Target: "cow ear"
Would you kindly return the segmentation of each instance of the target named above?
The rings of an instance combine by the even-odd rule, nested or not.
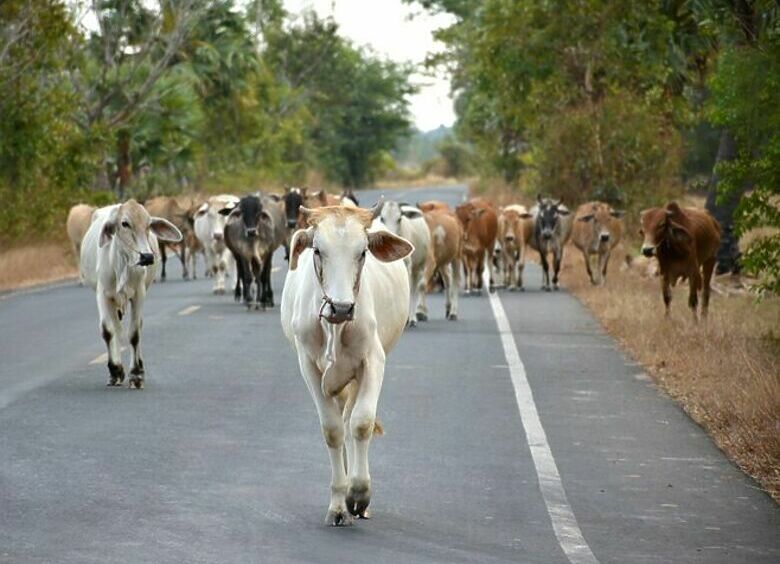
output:
[[[114,235],[116,231],[117,224],[115,219],[109,219],[103,226],[100,236],[99,243],[99,247],[103,247],[108,244],[111,239]]]
[[[313,243],[313,228],[309,228],[307,229],[302,229],[295,232],[291,240],[290,247],[289,270],[293,271],[297,269],[299,255],[307,248],[310,248]]]
[[[150,223],[150,230],[156,235],[158,239],[175,243],[182,241],[182,235],[178,228],[167,220],[159,217],[152,217]]]
[[[414,249],[413,245],[404,239],[387,231],[382,230],[368,234],[368,248],[375,257],[382,262],[392,262],[396,260],[402,259],[412,253]]]
[[[615,218],[621,218],[625,215],[625,211],[623,210],[610,210],[610,215]]]
[[[527,212],[524,212],[518,215],[524,219],[529,219],[533,218],[533,215],[531,213]]]
[[[578,218],[578,221],[585,222],[591,221],[594,217],[594,215],[592,214],[588,214]]]
[[[566,207],[562,207],[557,209],[557,213],[562,216],[567,216],[571,213],[570,212]]]
[[[479,218],[483,213],[487,212],[485,208],[475,208],[477,209],[472,209],[471,213],[472,217]]]
[[[423,217],[422,212],[418,209],[410,207],[405,207],[402,211],[403,216],[410,219]]]
[[[273,218],[269,212],[265,209],[264,208],[261,212],[261,220],[273,224]]]
[[[204,203],[199,207],[195,213],[195,217],[200,217],[204,216],[207,212],[209,208],[209,204],[208,203]]]

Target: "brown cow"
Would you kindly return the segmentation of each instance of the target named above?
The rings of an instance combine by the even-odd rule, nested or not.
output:
[[[524,291],[522,277],[524,268],[526,247],[533,234],[534,223],[524,205],[510,205],[501,209],[498,221],[498,244],[500,248],[501,265],[503,266],[503,282],[511,292],[518,289]]]
[[[92,215],[96,208],[86,204],[76,204],[70,209],[66,223],[66,230],[73,247],[78,267],[80,263],[80,255],[81,243],[91,223]]]
[[[193,233],[194,221],[194,214],[198,207],[194,200],[190,201],[190,197],[184,196],[180,202],[177,198],[165,196],[159,196],[146,201],[144,205],[150,215],[163,218],[174,224],[182,234],[183,240],[179,243],[160,241],[160,250],[162,266],[160,278],[163,283],[166,279],[167,248],[172,248],[177,252],[182,264],[182,275],[185,280],[189,279],[189,271],[187,263],[187,250],[186,241],[196,240]],[[191,207],[186,207],[189,203]]]
[[[440,211],[434,211],[423,214],[431,234],[432,258],[426,268],[425,280],[427,286],[437,271],[441,276],[445,294],[445,317],[450,320],[456,320],[458,316],[458,298],[460,279],[460,266],[463,241],[463,233],[459,222],[452,214]],[[421,309],[427,318],[427,305],[425,299],[425,292],[422,292]]]
[[[583,255],[588,275],[592,284],[599,285],[604,283],[611,252],[620,241],[623,229],[621,219],[625,212],[612,209],[607,203],[595,201],[583,204],[577,209],[573,223],[572,242],[581,251]],[[595,275],[591,265],[591,255],[597,255],[597,262]]]
[[[465,289],[467,294],[473,290],[477,293],[481,293],[483,282],[483,274],[486,261],[488,266],[490,285],[490,292],[494,287],[493,264],[491,259],[495,243],[497,231],[497,214],[491,203],[481,198],[474,198],[456,207],[455,213],[463,228],[464,233],[462,254],[465,273]]]
[[[705,211],[697,208],[682,208],[674,201],[661,208],[651,208],[641,212],[641,233],[644,237],[642,252],[647,257],[656,256],[659,264],[662,286],[662,293],[668,318],[670,312],[671,288],[679,279],[689,279],[689,304],[695,321],[697,317],[698,293],[702,292],[702,316],[706,318],[708,309],[710,294],[710,284],[716,261],[716,252],[719,246],[721,230],[716,220]]]
[[[439,211],[448,213],[452,213],[452,211],[447,203],[437,200],[430,200],[423,202],[418,202],[417,207],[424,213],[435,211]]]

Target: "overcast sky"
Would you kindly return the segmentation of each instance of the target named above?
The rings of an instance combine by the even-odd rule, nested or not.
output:
[[[432,38],[432,31],[451,23],[451,17],[443,14],[431,15],[425,13],[417,6],[410,6],[399,0],[284,0],[284,4],[292,17],[309,8],[313,9],[322,17],[332,16],[339,25],[341,34],[361,46],[369,46],[379,54],[399,62],[422,63],[428,52],[441,50],[442,46]],[[416,126],[424,132],[442,125],[450,126],[455,119],[448,81],[445,76],[431,77],[420,72],[413,76],[413,81],[421,87],[420,92],[410,99],[410,108]]]

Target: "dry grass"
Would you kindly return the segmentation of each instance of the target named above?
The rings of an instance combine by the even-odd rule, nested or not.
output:
[[[581,254],[571,246],[567,251],[562,278],[565,284],[595,315],[606,329],[636,359],[643,364],[660,387],[681,404],[688,414],[712,436],[718,446],[747,473],[754,477],[775,500],[780,502],[780,298],[769,298],[759,303],[749,294],[712,295],[709,322],[694,325],[687,305],[687,283],[675,288],[672,304],[672,319],[665,320],[659,280],[620,267],[624,252],[614,252],[606,287],[593,287],[587,279]],[[718,287],[728,287],[729,280],[718,280]]]
[[[30,286],[78,276],[77,269],[73,253],[69,246],[62,243],[41,243],[32,245],[0,251],[0,291]]]
[[[414,178],[386,179],[379,180],[372,186],[377,189],[385,189],[385,190],[435,186],[455,186],[464,183],[464,181],[456,178],[440,176],[432,174]]]

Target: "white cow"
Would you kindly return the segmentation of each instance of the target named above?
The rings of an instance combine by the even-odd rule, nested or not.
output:
[[[240,200],[236,196],[224,194],[210,197],[196,212],[194,223],[194,232],[204,249],[207,271],[211,272],[214,278],[213,289],[214,294],[225,294],[225,275],[230,273],[235,277],[235,262],[231,253],[225,245],[224,230],[227,218],[225,214],[220,213],[221,210],[234,208]]]
[[[144,366],[140,351],[141,313],[147,289],[155,279],[155,264],[160,255],[158,239],[175,243],[182,241],[182,234],[174,225],[164,219],[150,216],[143,206],[132,199],[126,202],[98,209],[94,213],[92,222],[82,242],[80,266],[82,279],[96,290],[101,333],[108,350],[109,387],[123,384],[125,374],[120,352],[119,340],[122,333],[122,320],[128,308],[128,304],[132,305],[130,342],[133,348],[133,366],[129,383],[130,388],[142,389],[144,384]]]
[[[392,201],[388,201],[383,204],[379,217],[373,222],[372,229],[378,229],[383,227],[393,233],[409,241],[414,247],[414,252],[404,260],[408,272],[411,291],[411,296],[408,320],[409,326],[415,326],[418,320],[427,320],[427,312],[423,302],[426,282],[425,275],[428,264],[433,261],[432,252],[431,233],[423,214],[416,206],[402,205]]]
[[[372,212],[361,208],[332,207],[309,210],[301,208],[309,227],[293,234],[290,262],[282,297],[281,316],[283,330],[297,353],[300,369],[316,405],[332,468],[331,497],[325,523],[335,526],[352,524],[353,516],[365,517],[372,493],[368,462],[368,447],[372,435],[382,432],[375,415],[383,378],[386,356],[401,336],[406,322],[409,299],[408,276],[401,260],[414,250],[409,242],[385,230],[371,232]]]

